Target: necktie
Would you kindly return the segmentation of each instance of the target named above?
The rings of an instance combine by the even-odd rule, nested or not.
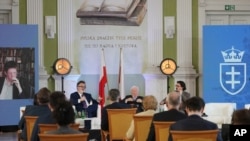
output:
[[[81,103],[83,104],[83,108],[86,109],[87,108],[86,99],[85,97],[85,100]],[[81,95],[84,96],[84,95],[85,94]]]
[[[86,101],[81,102],[83,103],[83,108],[86,109],[87,107]]]

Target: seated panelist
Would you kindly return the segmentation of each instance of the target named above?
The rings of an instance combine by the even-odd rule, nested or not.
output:
[[[71,94],[70,96],[70,100],[75,107],[78,114],[78,112],[80,112],[84,111],[87,115],[87,117],[96,117],[97,115],[97,111],[98,105],[99,103],[94,99],[92,97],[90,93],[85,93],[86,85],[85,81],[79,81],[77,84],[77,91]]]
[[[132,105],[130,106],[136,108],[137,108],[137,113],[140,112],[144,111],[143,110],[142,105],[143,97],[141,96],[139,96],[139,87],[135,86],[132,86],[130,90],[130,92],[131,94],[126,96],[122,101],[124,103]]]

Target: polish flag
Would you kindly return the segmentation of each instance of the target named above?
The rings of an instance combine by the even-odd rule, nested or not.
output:
[[[104,107],[105,101],[105,86],[107,83],[107,74],[105,62],[104,49],[102,49],[101,65],[101,69],[99,83],[99,97],[101,98],[100,103],[101,107]]]
[[[124,49],[120,48],[120,55],[119,70],[119,76],[117,77],[119,77],[118,81],[119,85],[120,97],[122,100],[125,96],[124,87],[124,78],[123,63],[123,50]]]

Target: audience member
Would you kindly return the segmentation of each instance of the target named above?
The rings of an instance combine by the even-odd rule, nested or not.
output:
[[[33,98],[33,105],[26,105],[25,107],[25,111],[24,109],[23,114],[19,122],[18,127],[19,129],[23,130],[25,122],[24,116],[29,115],[29,113],[35,111],[35,107],[36,109],[39,104],[37,98],[37,94],[35,94]],[[42,87],[41,91],[43,89]],[[46,89],[48,90],[47,87]]]
[[[110,100],[110,104],[105,106],[102,110],[101,123],[101,129],[107,131],[109,131],[108,120],[108,116],[107,109],[121,109],[132,108],[128,105],[123,103],[119,103],[120,93],[121,92],[117,89],[112,89],[109,91],[108,98],[109,102]]]
[[[128,104],[129,104],[132,106],[130,107],[137,108],[137,113],[140,112],[142,112],[143,111],[142,104],[143,97],[141,96],[139,96],[139,87],[135,86],[132,86],[130,89],[130,95],[125,96],[125,97],[121,102]]]
[[[201,117],[204,109],[205,103],[203,99],[195,96],[191,98],[186,101],[186,111],[188,115],[188,116],[186,119],[180,120],[175,123],[171,125],[169,130],[182,130],[186,131],[199,130],[213,130],[218,129],[217,125],[214,123],[206,120]],[[217,137],[217,141],[222,141],[221,133],[219,132]],[[172,137],[170,133],[169,137],[169,141],[172,141]]]
[[[38,117],[38,118],[34,125],[31,137],[31,141],[39,141],[39,135],[38,137],[39,129],[39,124],[56,124],[56,120],[53,117],[52,112],[59,107],[60,103],[62,103],[66,101],[66,97],[63,92],[59,91],[56,91],[52,93],[51,94],[49,97],[49,101],[48,105],[50,109],[50,112],[44,113],[42,113],[42,115]]]
[[[185,108],[185,101],[191,97],[190,93],[186,92],[186,85],[184,81],[177,81],[176,86],[175,84],[176,88],[176,91],[180,93],[181,97],[181,104],[179,110],[180,110],[186,113]],[[167,100],[163,99],[160,104],[162,105],[166,103],[164,102]]]
[[[154,115],[155,112],[157,108],[158,103],[156,99],[153,95],[147,95],[149,96],[145,96],[143,99],[142,104],[144,110],[145,111],[135,114],[139,116],[140,115]],[[134,136],[134,120],[132,120],[131,124],[126,134],[126,138],[131,140],[133,139],[135,141]]]
[[[85,81],[79,81],[77,84],[77,91],[71,94],[70,96],[70,100],[75,107],[77,112],[78,113],[82,113],[84,111],[87,115],[87,117],[96,117],[97,115],[97,111],[98,105],[99,103],[94,99],[92,97],[90,93],[85,93],[86,85]]]
[[[65,102],[60,103],[58,107],[54,109],[52,113],[54,118],[59,126],[60,127],[56,130],[45,132],[48,134],[78,134],[83,133],[79,131],[71,128],[70,125],[71,124],[75,123],[75,115],[74,110],[72,106],[71,102],[67,101],[63,101]]]
[[[237,125],[250,125],[250,110],[248,109],[237,109],[239,110],[235,110],[232,115],[232,123],[230,124]]]
[[[155,141],[155,130],[154,126],[153,121],[176,121],[181,120],[187,118],[187,115],[186,115],[178,110],[181,103],[180,100],[180,94],[178,92],[172,91],[174,92],[171,92],[167,95],[166,102],[165,102],[168,109],[168,111],[162,111],[164,112],[156,113],[153,117],[152,122],[150,128],[149,135],[148,133],[147,141]]]
[[[232,115],[232,120],[231,124],[234,125],[250,125],[250,110],[248,109],[237,109],[239,110],[235,110]],[[222,137],[224,141],[229,141],[229,133],[230,127],[229,129],[230,124],[223,124],[222,127]]]
[[[38,105],[30,105],[26,106],[24,113],[19,122],[19,127],[22,131],[21,136],[22,139],[27,140],[27,135],[26,122],[24,118],[24,116],[37,116],[39,117],[46,113],[51,113],[51,112],[48,106],[49,98],[50,94],[51,94],[50,90],[45,87],[43,88],[41,88],[36,95],[37,95],[37,99]]]

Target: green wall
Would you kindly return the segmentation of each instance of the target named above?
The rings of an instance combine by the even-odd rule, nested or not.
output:
[[[198,74],[199,71],[198,68],[199,68],[198,63],[199,65],[199,57],[198,38],[198,0],[192,0],[192,42],[192,60],[195,71],[196,69]],[[175,34],[173,39],[166,39],[163,31],[163,58],[171,58],[175,60],[177,59],[177,45],[176,34]],[[176,0],[164,0],[163,3],[163,16],[172,16],[176,17]],[[170,81],[170,91],[174,90],[175,88],[174,80],[171,76]],[[196,89],[197,95],[198,95],[199,90],[198,83],[197,84]],[[175,25],[177,22],[175,17],[175,19]],[[177,28],[174,30],[178,30]],[[198,78],[197,81],[198,82]]]

